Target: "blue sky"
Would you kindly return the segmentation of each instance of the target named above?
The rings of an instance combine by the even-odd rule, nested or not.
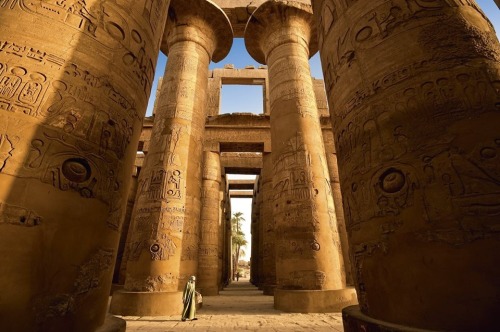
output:
[[[230,86],[224,85],[222,90],[221,113],[243,112],[258,113],[262,113],[262,86]],[[210,63],[210,69],[221,68],[226,64],[232,64],[237,68],[245,68],[245,66],[252,65],[258,68],[259,64],[251,58],[245,48],[243,38],[236,38],[233,43],[233,46],[229,54],[225,59],[218,63]],[[232,207],[232,212],[242,212],[246,221],[243,226],[243,230],[247,236],[247,240],[250,244],[251,199],[232,199],[231,203]],[[493,0],[478,0],[476,1],[493,24],[497,33],[500,37],[500,11]],[[147,114],[148,116],[152,114],[152,107],[154,103],[154,94],[156,91],[158,79],[163,75],[166,65],[167,58],[162,54],[160,54],[153,86],[153,94],[150,99]],[[315,54],[310,61],[312,77],[323,78],[319,54]],[[243,259],[249,260],[251,248],[250,245],[245,249],[246,255]],[[245,97],[243,101],[242,96]]]

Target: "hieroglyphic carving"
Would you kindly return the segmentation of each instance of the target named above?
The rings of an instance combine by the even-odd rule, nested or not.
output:
[[[103,274],[113,266],[114,262],[114,251],[109,249],[100,249],[93,257],[79,268],[78,276],[74,283],[75,290],[74,295],[82,295],[100,287],[102,282]]]
[[[11,205],[4,202],[0,202],[0,224],[3,223],[20,226],[28,227],[32,227],[37,226],[41,224],[43,220],[37,213],[28,210],[22,207],[16,206]]]
[[[144,94],[148,96],[150,92],[154,75],[154,64],[152,51],[150,48],[157,45],[151,45],[149,40],[141,32],[141,27],[135,22],[127,19],[127,8],[122,8],[111,1],[103,1],[97,5],[89,6],[85,0],[40,0],[36,1],[18,0],[11,2],[4,0],[0,6],[14,9],[17,1],[20,8],[29,13],[56,20],[70,28],[77,30],[98,42],[103,52],[121,49],[121,53],[114,55],[130,71],[123,71],[126,77],[139,83]],[[145,4],[144,15],[149,16],[152,32],[155,33],[159,18],[166,5],[164,1],[155,0]],[[57,61],[57,57],[53,60]]]
[[[9,138],[8,136],[4,134],[0,134],[0,172],[2,171],[6,164],[8,159],[12,157],[12,153],[14,149],[14,147],[13,143]]]
[[[279,283],[283,289],[298,290],[319,290],[323,289],[327,277],[326,273],[322,271],[306,270],[300,270],[289,273],[289,278],[280,278]]]

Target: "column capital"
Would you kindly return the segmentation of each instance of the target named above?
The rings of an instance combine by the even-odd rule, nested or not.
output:
[[[259,63],[266,64],[267,57],[272,50],[278,46],[289,43],[299,43],[304,45],[309,51],[309,57],[312,57],[318,50],[318,46],[316,28],[313,18],[312,9],[311,5],[296,1],[290,1],[270,0],[261,5],[254,11],[247,24],[245,31],[245,41],[246,47],[250,55]]]
[[[231,48],[233,40],[233,30],[228,17],[221,8],[211,1],[207,0],[172,0],[169,9],[167,23],[162,41],[161,50],[164,54],[168,55],[170,49],[173,44],[183,41],[190,41],[198,44],[206,49],[212,61],[218,62],[225,58],[229,52]]]

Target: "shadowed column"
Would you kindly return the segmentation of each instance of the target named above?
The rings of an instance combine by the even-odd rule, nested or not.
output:
[[[204,296],[218,295],[219,289],[219,255],[220,217],[219,213],[220,207],[220,194],[221,172],[220,156],[218,152],[203,151],[203,162],[202,203],[200,221],[200,240],[198,258],[198,270],[197,287]]]
[[[344,306],[356,303],[354,288],[346,289],[342,272],[342,257],[335,216],[332,212],[334,208],[325,153],[308,60],[317,51],[311,6],[292,1],[268,1],[259,7],[253,14],[246,27],[245,42],[250,55],[259,62],[267,64],[269,68],[272,149],[274,163],[273,178],[273,197],[276,240],[276,262],[277,288],[275,292],[275,307],[280,310],[296,312],[319,312],[338,311]]]
[[[315,0],[314,8],[319,30],[321,55],[337,151],[345,214],[361,311],[352,307],[344,312],[345,331],[358,331],[361,326],[373,331],[386,330],[390,324],[399,324],[423,329],[463,331],[492,331],[498,329],[496,322],[500,306],[500,252],[498,248],[500,237],[500,97],[500,49],[494,30],[474,1],[451,0],[411,1],[371,1]],[[408,329],[392,325],[389,329]]]
[[[232,43],[232,31],[227,18],[222,10],[209,1],[193,0],[173,0],[170,7],[161,51],[169,55],[152,133],[150,149],[146,156],[139,180],[139,188],[133,213],[132,230],[127,267],[127,273],[124,290],[114,294],[110,310],[116,314],[143,316],[179,314],[182,307],[182,289],[190,275],[196,275],[198,266],[201,167],[209,60],[220,61],[227,54]]]
[[[273,166],[272,153],[263,153],[263,165],[260,178],[261,180],[261,190],[262,201],[260,211],[260,220],[262,224],[262,231],[260,234],[262,238],[262,276],[263,278],[261,287],[264,292],[264,295],[273,295],[276,287],[276,266],[275,243],[276,241],[274,227],[275,229],[273,213],[273,202],[272,198],[273,194],[273,181],[272,183]]]
[[[331,128],[327,130],[323,130],[323,137],[325,146],[325,150],[329,172],[335,210],[331,212],[334,213],[336,217],[338,230],[342,249],[343,263],[342,273],[345,273],[346,284],[350,286],[354,286],[354,281],[352,271],[352,267],[348,242],[348,237],[346,227],[342,200],[342,196],[339,179],[337,159],[337,155],[333,139],[333,134]]]
[[[0,331],[93,331],[103,324],[106,313],[114,263],[138,139],[152,84],[169,1],[27,1],[5,0],[0,3],[0,302]]]

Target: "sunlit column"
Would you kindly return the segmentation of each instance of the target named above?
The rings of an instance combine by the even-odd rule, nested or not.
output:
[[[276,240],[276,262],[277,288],[275,292],[275,308],[286,311],[307,312],[339,311],[342,306],[356,302],[354,289],[346,287],[342,272],[342,257],[335,215],[330,213],[334,208],[325,153],[308,60],[317,50],[311,6],[298,2],[267,1],[253,13],[246,27],[245,38],[247,49],[253,58],[269,66],[269,75],[271,114],[271,130],[273,161],[273,197]]]
[[[218,295],[219,289],[219,258],[220,214],[220,194],[221,172],[220,156],[219,152],[203,151],[202,195],[200,225],[200,241],[198,255],[198,272],[197,287],[202,295],[207,296],[214,295]]]
[[[124,315],[148,316],[178,314],[182,306],[182,290],[190,275],[196,275],[198,263],[200,203],[201,191],[201,168],[209,60],[220,61],[228,52],[232,43],[232,30],[229,22],[222,10],[211,2],[196,0],[172,0],[162,46],[162,50],[169,56],[152,131],[150,147],[139,180],[139,188],[134,209],[125,286],[123,291],[115,292],[111,305],[111,312]]]

